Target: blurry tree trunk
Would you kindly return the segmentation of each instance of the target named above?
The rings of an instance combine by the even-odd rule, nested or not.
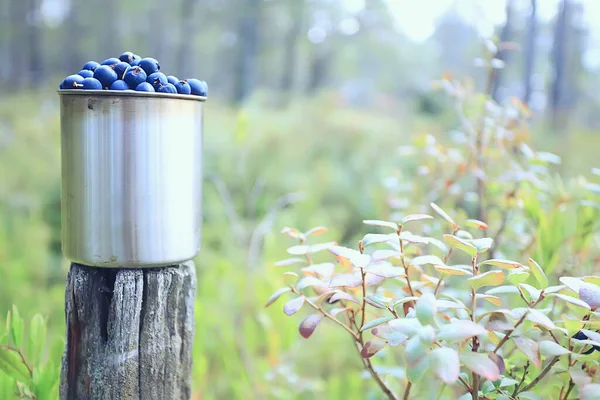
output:
[[[82,27],[81,16],[81,3],[77,1],[70,1],[70,11],[65,23],[64,37],[63,42],[70,44],[62,47],[61,52],[64,52],[64,63],[62,67],[65,72],[75,73],[86,61],[88,61],[82,53],[80,44],[83,30]]]
[[[552,125],[556,128],[560,128],[563,124],[564,120],[565,94],[565,77],[567,34],[567,24],[570,5],[570,0],[561,0],[555,24],[554,37],[554,42],[552,54],[553,79],[550,97],[550,106]]]
[[[499,91],[503,82],[504,72],[508,59],[508,54],[509,50],[503,48],[504,44],[510,41],[512,34],[513,18],[514,14],[513,9],[513,0],[506,0],[506,20],[501,32],[499,40],[499,49],[495,58],[502,60],[505,64],[504,68],[499,68],[495,70],[494,78],[492,84],[492,98],[497,102],[503,100],[499,98]]]
[[[102,28],[102,34],[98,35],[101,39],[100,46],[100,54],[98,62],[101,62],[105,59],[112,57],[117,57],[121,54],[120,45],[120,30],[117,22],[119,17],[119,13],[117,0],[104,0],[99,4],[101,4],[103,24]],[[153,25],[156,21],[152,21],[149,25]],[[82,0],[73,0],[79,2]]]
[[[245,0],[245,6],[241,6],[237,31],[237,52],[234,69],[235,78],[234,89],[234,103],[241,103],[248,97],[253,89],[255,81],[257,57],[259,42],[260,0]]]
[[[282,92],[288,93],[292,88],[296,71],[297,55],[297,41],[301,33],[304,10],[304,0],[288,0],[288,8],[292,21],[291,26],[285,36],[284,43],[283,56],[281,85],[280,87]]]
[[[40,14],[40,0],[28,0],[28,15],[26,29],[27,27],[27,45],[29,51],[28,56],[28,68],[29,72],[28,81],[29,85],[35,85],[41,83],[44,77],[44,69]]]
[[[527,38],[524,53],[525,58],[524,73],[524,89],[523,102],[529,106],[531,98],[532,86],[531,82],[534,71],[535,64],[536,46],[535,46],[537,35],[537,0],[531,0],[531,9],[528,24]]]
[[[193,67],[195,60],[195,53],[192,49],[191,44],[196,35],[196,29],[197,25],[194,22],[197,0],[183,0],[180,11],[180,31],[179,42],[177,47],[176,66],[177,71],[181,75],[180,79],[185,79],[193,74]]]
[[[325,43],[320,43],[322,44],[313,45],[313,58],[310,65],[307,89],[307,93],[312,93],[324,85],[327,79],[329,63],[331,59],[331,54],[325,47]]]
[[[9,56],[8,60],[9,80],[9,87],[16,89],[23,83],[23,75],[22,66],[25,61],[23,56],[24,54],[23,49],[26,45],[24,39],[24,34],[23,29],[25,25],[28,4],[24,1],[10,0],[9,5],[10,37],[9,42]]]

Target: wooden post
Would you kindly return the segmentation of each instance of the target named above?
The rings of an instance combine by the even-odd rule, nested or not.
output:
[[[192,346],[194,331],[194,301],[196,289],[196,276],[193,261],[163,268],[125,269],[101,268],[72,264],[67,279],[65,297],[67,341],[62,363],[60,394],[61,400],[171,400],[189,399],[191,395]]]

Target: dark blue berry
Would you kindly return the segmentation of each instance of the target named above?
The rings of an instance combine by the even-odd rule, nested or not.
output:
[[[136,55],[134,55],[134,59],[129,63],[131,66],[138,66],[140,61],[141,61],[141,57]]]
[[[124,75],[123,79],[128,85],[130,89],[135,89],[141,83],[146,81],[147,76],[145,72],[141,67],[137,66],[132,66],[127,69]]]
[[[82,76],[84,78],[92,77],[93,75],[93,71],[84,69],[79,72],[78,71],[78,75]]]
[[[175,85],[179,82],[179,79],[176,77],[171,75],[167,77],[168,83]]]
[[[131,66],[126,62],[120,62],[116,64],[114,64],[113,68],[114,70],[117,74],[118,79],[123,79],[123,78],[125,71]]]
[[[147,82],[152,84],[155,90],[158,91],[159,86],[168,83],[168,79],[167,78],[163,73],[159,72],[155,72],[147,76],[146,82],[147,80]]]
[[[187,82],[183,81],[179,81],[174,85],[177,91],[177,93],[182,94],[190,94],[191,92],[191,88],[189,84]]]
[[[191,78],[193,79],[188,79],[187,82],[190,86],[192,95],[205,96],[209,95],[208,94],[208,88],[206,83],[207,82],[198,80],[199,79]]]
[[[64,79],[63,83],[61,85],[61,89],[78,89],[77,85],[82,83],[84,79],[81,75],[69,75],[68,77]]]
[[[100,66],[100,64],[95,61],[87,61],[89,62],[85,63],[82,69],[85,70],[95,71],[96,68]]]
[[[118,58],[112,57],[105,60],[100,64],[103,65],[113,65],[119,63],[120,61]]]
[[[111,66],[106,65],[102,65],[96,69],[93,76],[95,78],[101,82],[103,88],[107,88],[111,86],[113,82],[117,80],[117,74]]]
[[[123,53],[119,56],[119,60],[123,62],[130,63],[134,60],[134,53],[128,51]]]
[[[155,92],[154,88],[150,83],[146,82],[141,82],[135,89],[136,91],[149,92]]]
[[[112,90],[128,90],[129,88],[128,84],[125,81],[121,80],[115,80],[117,81],[113,82],[109,89]]]
[[[82,88],[86,90],[102,90],[102,85],[99,80],[96,79],[92,77],[86,77],[82,82]]]
[[[158,90],[156,91],[163,93],[171,93],[175,94],[178,92],[177,91],[174,85],[170,83],[165,83],[167,84],[160,84]]]
[[[143,68],[147,75],[149,75],[160,70],[160,66],[157,60],[153,58],[148,57],[141,60],[140,59],[139,65],[142,69]]]

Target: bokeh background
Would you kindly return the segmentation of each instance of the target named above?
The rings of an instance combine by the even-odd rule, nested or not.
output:
[[[194,399],[368,398],[359,362],[338,333],[326,331],[308,344],[298,335],[296,323],[276,309],[264,309],[265,300],[281,283],[281,271],[272,264],[285,256],[285,248],[291,242],[278,232],[286,225],[306,230],[319,224],[330,228],[324,239],[354,244],[364,233],[361,220],[385,216],[388,209],[384,178],[405,165],[396,148],[411,143],[413,136],[426,133],[441,138],[458,123],[446,96],[431,90],[431,82],[442,77],[461,78],[483,91],[487,81],[481,58],[487,53],[485,38],[504,42],[497,57],[504,65],[493,78],[491,95],[499,104],[518,97],[531,108],[532,139],[538,149],[557,153],[563,160],[557,170],[567,177],[589,171],[596,161],[600,140],[600,2],[595,0],[187,0],[0,0],[0,316],[16,304],[26,319],[37,312],[49,318],[47,357],[59,363],[64,337],[63,291],[68,264],[60,252],[60,175],[58,86],[65,75],[77,73],[87,60],[101,61],[126,51],[158,58],[164,71],[182,78],[194,77],[208,81],[210,93],[205,120],[205,181],[203,251],[198,258],[197,331],[194,352]]]

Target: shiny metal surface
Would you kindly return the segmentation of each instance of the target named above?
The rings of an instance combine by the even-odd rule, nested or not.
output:
[[[59,90],[61,109],[62,210],[62,246],[65,257],[75,262],[92,266],[119,267],[164,266],[191,259],[199,252],[201,230],[203,98],[152,93],[100,91]]]

